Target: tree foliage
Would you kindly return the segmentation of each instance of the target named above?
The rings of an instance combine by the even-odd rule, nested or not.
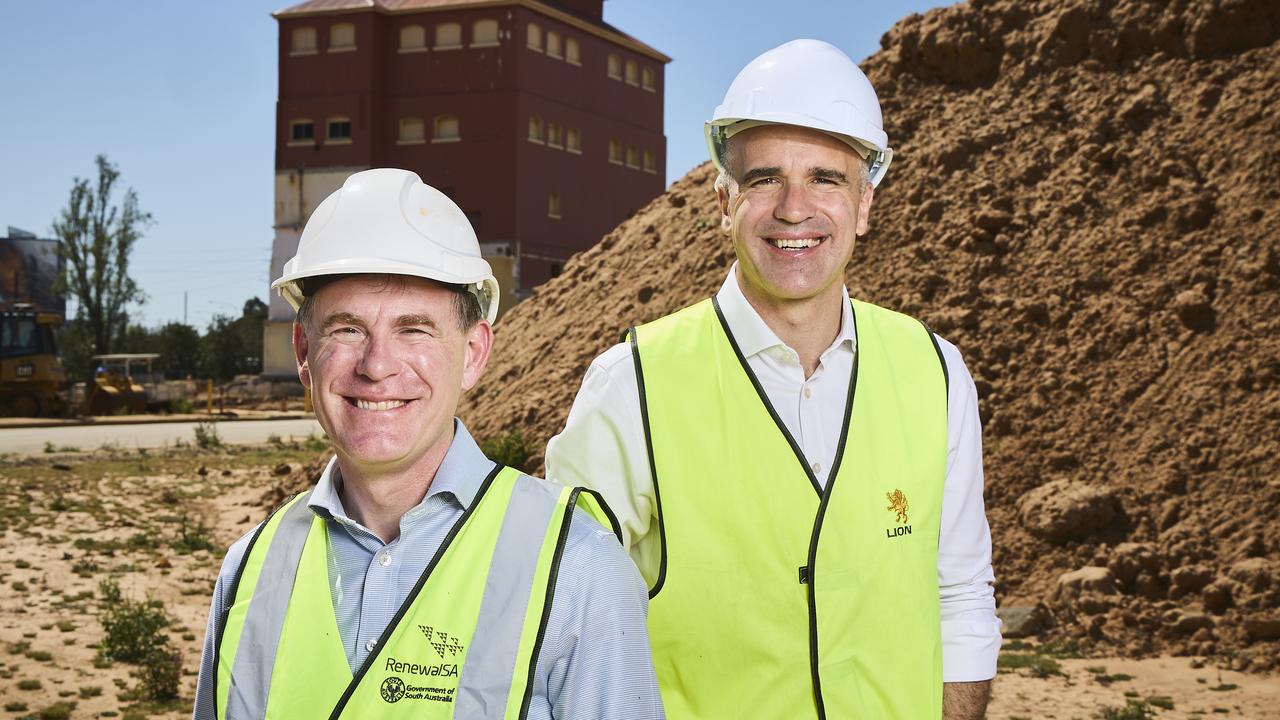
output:
[[[227,381],[240,374],[260,374],[262,369],[263,339],[263,325],[267,316],[268,306],[255,296],[244,303],[241,317],[236,319],[222,315],[215,316],[201,341],[200,351],[205,375],[219,382]]]
[[[145,295],[128,274],[129,256],[144,227],[151,223],[151,215],[139,209],[136,193],[131,189],[125,191],[119,205],[112,203],[120,172],[103,154],[95,158],[98,172],[96,184],[80,177],[74,180],[67,205],[53,225],[54,234],[60,241],[58,253],[67,261],[56,288],[78,301],[76,319],[84,323],[92,339],[94,352],[100,354],[111,352],[114,343],[128,327],[128,305],[144,301]]]

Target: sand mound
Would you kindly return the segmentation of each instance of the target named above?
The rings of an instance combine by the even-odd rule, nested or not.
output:
[[[882,49],[863,64],[882,98],[896,162],[877,195],[871,234],[858,248],[847,283],[859,297],[917,315],[962,349],[978,385],[986,434],[988,502],[1002,605],[1047,605],[1045,635],[1074,637],[1086,652],[1215,654],[1252,670],[1278,667],[1280,627],[1280,307],[1280,6],[1267,0],[1052,2],[971,2],[906,18],[882,38]],[[500,321],[496,357],[461,413],[479,437],[518,428],[544,441],[561,428],[585,369],[625,328],[687,305],[715,291],[732,259],[720,230],[708,166],[702,165],[565,267],[565,272]],[[1033,491],[1055,481],[1069,492]]]

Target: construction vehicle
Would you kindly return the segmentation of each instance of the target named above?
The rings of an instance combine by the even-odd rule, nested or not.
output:
[[[59,416],[65,413],[65,404],[61,392],[67,378],[55,343],[53,329],[62,323],[62,317],[54,313],[39,312],[30,305],[16,304],[8,309],[0,310],[0,415],[22,417]]]
[[[65,314],[65,299],[54,292],[55,281],[63,262],[57,253],[57,243],[11,227],[5,237],[0,237],[0,415],[29,417],[65,414],[66,404],[61,393],[67,377],[54,340],[54,329],[62,324]]]
[[[93,381],[84,385],[82,391],[79,383],[72,393],[85,415],[141,414],[150,410],[168,410],[178,400],[191,401],[197,397],[197,386],[193,380],[165,380],[162,373],[153,372],[152,362],[161,356],[154,353],[119,353],[92,356],[96,367]]]

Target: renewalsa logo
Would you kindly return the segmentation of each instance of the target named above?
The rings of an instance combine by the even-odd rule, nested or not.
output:
[[[405,695],[405,683],[398,677],[392,676],[386,678],[383,682],[380,689],[381,697],[388,703],[395,703],[401,700]]]

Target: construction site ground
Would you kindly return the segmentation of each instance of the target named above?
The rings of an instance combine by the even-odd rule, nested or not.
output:
[[[314,474],[327,449],[319,439],[271,444],[201,448],[191,445],[160,450],[112,449],[42,455],[9,461],[0,472],[0,674],[1,718],[45,717],[189,718],[212,588],[226,547],[268,513],[272,491],[291,476]],[[1197,657],[1159,657],[1137,660],[1108,657],[1076,658],[1061,646],[1007,641],[988,718],[994,719],[1128,717],[1187,718],[1214,716],[1249,718],[1280,717],[1280,684],[1274,676],[1228,671]],[[181,656],[181,697],[166,703],[147,702],[137,694],[137,666],[100,658],[103,636],[100,582],[117,580],[126,598],[159,600],[173,621],[165,631]]]

